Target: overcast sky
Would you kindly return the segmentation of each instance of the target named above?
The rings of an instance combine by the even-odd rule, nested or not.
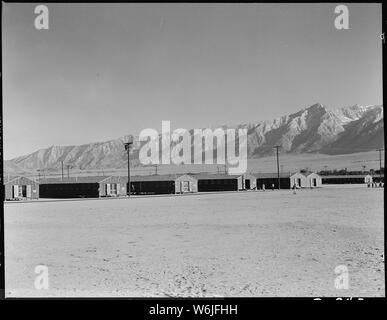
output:
[[[35,30],[34,25],[34,5],[3,3],[3,75],[4,158],[8,159],[54,145],[68,145],[109,140],[130,133],[137,135],[143,128],[154,128],[161,132],[161,120],[170,120],[173,128],[198,128],[229,123],[244,123],[270,119],[294,112],[318,102],[332,108],[357,104],[361,105],[382,104],[382,73],[381,4],[348,4],[350,30],[338,30],[334,28],[335,4],[167,4],[49,4],[49,30]]]

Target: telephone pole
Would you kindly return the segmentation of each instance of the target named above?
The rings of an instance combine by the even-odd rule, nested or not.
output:
[[[67,169],[67,174],[69,180],[69,173],[70,165],[66,165]]]
[[[64,176],[63,161],[62,159],[61,164],[61,176],[63,182]]]
[[[382,155],[382,151],[385,150],[381,148],[376,150],[379,151],[379,175],[380,181],[379,181],[381,184],[382,180],[382,174],[381,170],[382,166],[382,159],[381,161]]]
[[[127,167],[128,174],[128,179],[127,194],[130,198],[131,191],[130,176],[130,147],[133,143],[133,139],[132,136],[129,136],[128,138],[128,142],[124,143],[125,149],[127,152],[128,169]]]
[[[280,189],[280,177],[279,162],[279,150],[280,146],[279,145],[275,145],[277,146],[272,147],[276,149],[277,163],[277,170],[278,186],[279,191]]]

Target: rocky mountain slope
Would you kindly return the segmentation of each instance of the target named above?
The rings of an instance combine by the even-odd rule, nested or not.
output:
[[[369,151],[384,145],[383,124],[383,106],[358,106],[358,105],[331,110],[320,104],[315,104],[298,112],[275,119],[234,126],[234,128],[248,128],[248,158],[254,158],[267,156],[273,154],[273,145],[280,145],[283,152],[292,154],[313,153],[320,153],[334,155]],[[34,171],[38,169],[57,170],[61,167],[61,161],[73,168],[82,170],[86,169],[125,168],[127,159],[123,144],[128,139],[127,135],[117,139],[104,142],[90,143],[77,146],[52,146],[46,149],[39,150],[33,153],[5,161],[5,171]],[[139,165],[138,154],[141,145],[136,136],[133,146],[131,158],[134,166]]]

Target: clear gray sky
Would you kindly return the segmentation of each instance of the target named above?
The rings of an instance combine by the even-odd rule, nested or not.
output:
[[[34,28],[34,4],[5,4],[3,12],[3,72],[4,158],[8,159],[54,145],[68,145],[109,140],[130,133],[137,135],[143,128],[154,128],[161,132],[161,120],[170,120],[173,128],[198,128],[223,124],[253,122],[273,118],[290,113],[319,102],[329,107],[382,104],[382,44],[379,37],[382,29],[381,4],[348,4],[350,30],[335,30],[335,4],[80,4],[48,4],[50,30],[38,30]]]

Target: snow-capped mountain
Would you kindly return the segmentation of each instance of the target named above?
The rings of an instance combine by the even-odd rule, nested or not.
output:
[[[280,145],[285,152],[298,153],[304,153],[317,152],[329,154],[337,154],[352,153],[372,150],[384,144],[383,139],[383,106],[353,106],[330,110],[320,104],[315,104],[296,113],[289,115],[270,121],[265,121],[249,125],[248,138],[248,152],[249,156],[260,156],[272,153],[272,145]]]
[[[358,106],[358,105],[331,110],[318,103],[294,113],[276,119],[234,126],[234,128],[248,128],[248,157],[252,158],[265,156],[273,154],[273,146],[279,144],[282,148],[282,152],[291,153],[320,153],[334,155],[369,151],[384,146],[383,115],[383,106]],[[126,152],[122,144],[127,140],[127,135],[117,139],[104,142],[90,143],[77,146],[52,146],[46,149],[42,149],[30,154],[5,161],[5,171],[35,171],[42,168],[47,169],[58,170],[61,166],[61,161],[73,168],[80,169],[115,169],[124,168],[127,164]],[[138,154],[141,145],[137,137],[135,138],[131,157],[133,166],[139,165]]]

